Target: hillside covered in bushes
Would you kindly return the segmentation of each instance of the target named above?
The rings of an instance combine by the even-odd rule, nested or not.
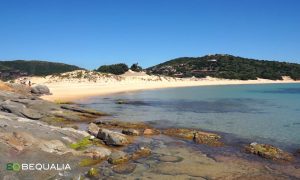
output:
[[[62,63],[58,63],[43,61],[30,61],[20,60],[17,60],[13,61],[0,61],[0,78],[5,80],[18,77],[19,76],[28,75],[43,76],[61,73],[77,70],[81,69],[83,69],[76,66]]]
[[[176,77],[204,77],[209,76],[213,77],[229,79],[252,80],[259,78],[269,79],[274,80],[281,80],[283,76],[289,76],[295,80],[300,80],[300,64],[291,63],[274,61],[261,60],[251,59],[229,55],[215,54],[217,55],[209,55],[201,57],[187,57],[177,58],[154,66],[147,69],[147,74],[164,75]]]

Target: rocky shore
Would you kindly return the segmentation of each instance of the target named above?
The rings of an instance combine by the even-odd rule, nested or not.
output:
[[[221,136],[215,133],[192,129],[180,129],[176,128],[166,129],[156,129],[147,124],[141,123],[132,123],[115,120],[102,120],[101,116],[108,116],[108,114],[85,108],[75,104],[64,102],[55,103],[43,100],[38,96],[51,93],[47,87],[41,86],[30,87],[5,83],[5,88],[1,85],[0,94],[0,162],[2,166],[0,173],[0,179],[150,179],[168,179],[172,178],[179,179],[279,179],[300,178],[299,166],[294,163],[299,158],[297,154],[291,154],[273,146],[264,144],[252,143],[241,149],[241,154],[251,153],[253,157],[267,158],[263,162],[249,160],[238,155],[217,155],[213,157],[209,157],[197,149],[196,151],[190,144],[209,147],[208,148],[224,150],[228,147],[222,140]],[[22,163],[43,163],[68,164],[72,170],[32,171],[8,171],[4,169],[6,164],[11,162]],[[84,130],[77,125],[81,123],[86,124],[88,128]]]

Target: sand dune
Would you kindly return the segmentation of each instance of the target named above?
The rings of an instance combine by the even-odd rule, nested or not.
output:
[[[87,97],[101,95],[105,95],[115,93],[143,90],[150,89],[165,88],[184,87],[197,86],[220,85],[252,84],[282,83],[299,83],[300,81],[295,81],[285,76],[283,80],[268,80],[264,79],[250,80],[237,80],[219,79],[210,77],[204,78],[178,78],[159,76],[150,76],[144,73],[127,72],[123,75],[119,76],[109,74],[105,74],[89,71],[79,71],[75,71],[55,76],[48,76],[43,78],[39,77],[32,77],[31,80],[34,83],[47,85],[52,93],[52,95],[44,96],[41,98],[52,101],[68,101],[80,99]]]
[[[0,81],[0,90],[8,91],[12,91],[14,90],[2,81]]]

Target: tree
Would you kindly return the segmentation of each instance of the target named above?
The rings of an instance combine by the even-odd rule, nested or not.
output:
[[[138,66],[138,63],[136,63],[132,64],[132,66],[130,68],[132,71],[139,72],[143,70],[141,66]]]
[[[129,69],[127,65],[123,63],[118,63],[120,64],[105,65],[101,66],[96,70],[99,72],[107,73],[111,73],[116,75],[120,75],[123,74],[129,70]]]

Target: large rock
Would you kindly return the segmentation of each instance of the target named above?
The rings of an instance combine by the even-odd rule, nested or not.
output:
[[[33,138],[27,133],[21,132],[3,133],[0,132],[0,142],[4,142],[7,145],[13,149],[18,152],[20,152],[24,150],[25,146],[31,146],[34,142]]]
[[[293,160],[293,156],[289,153],[285,152],[282,150],[278,148],[271,145],[265,144],[261,144],[254,142],[245,147],[246,152],[258,155],[259,156],[263,157],[267,159],[278,160],[291,161]]]
[[[84,154],[94,159],[97,159],[107,157],[111,154],[111,150],[108,149],[103,147],[91,147],[89,148],[85,150],[84,149]]]
[[[20,113],[24,111],[23,110],[27,107],[24,105],[19,103],[13,102],[9,100],[4,101],[2,104],[1,102],[0,109],[3,111],[14,114],[18,116],[22,116],[22,113]]]
[[[102,140],[108,145],[120,146],[128,144],[128,141],[125,135],[122,134],[117,132],[111,131],[107,129],[100,129],[98,134],[97,137]]]
[[[42,114],[35,110],[26,108],[27,109],[24,109],[22,113],[24,117],[35,120],[41,119],[43,116]]]
[[[132,136],[138,136],[140,134],[138,130],[132,129],[123,129],[122,132],[124,134]]]
[[[12,90],[13,91],[20,94],[25,94],[23,95],[27,94],[30,94],[31,88],[29,86],[17,83],[6,83],[6,85],[10,87]]]
[[[88,132],[92,135],[96,137],[97,137],[98,133],[100,129],[96,124],[92,123],[90,123],[88,127]]]
[[[59,140],[52,140],[48,141],[42,141],[39,143],[39,147],[42,151],[50,153],[54,153],[60,155],[62,155],[73,151],[72,149],[68,149],[64,143]]]
[[[107,115],[107,114],[93,110],[79,107],[75,105],[71,105],[65,104],[60,106],[62,107],[60,108],[76,112],[89,114],[97,116],[102,116]]]
[[[12,158],[18,162],[30,162],[33,158],[35,162],[43,162],[48,159],[58,164],[66,164],[66,161],[75,173],[72,173],[72,176],[83,171],[81,167],[77,170],[78,164],[88,154],[84,154],[84,150],[88,150],[88,148],[81,151],[76,151],[70,147],[71,143],[77,142],[85,137],[90,136],[87,132],[73,129],[74,128],[64,128],[53,126],[43,122],[20,117],[10,113],[0,111],[0,162],[11,162]],[[47,174],[38,172],[33,174],[23,173],[13,173],[9,171],[1,171],[0,179],[3,179],[5,175],[14,175],[20,179],[43,179],[74,179],[70,177],[55,176],[59,173],[65,174],[66,171],[49,171]],[[91,149],[87,152],[91,153],[89,157],[96,156],[109,155],[107,150],[95,148],[96,149]],[[96,141],[94,146],[101,146]]]
[[[31,93],[33,94],[40,95],[45,95],[50,94],[50,91],[48,87],[44,85],[35,85],[37,86],[33,86],[31,89]]]
[[[43,115],[37,111],[36,110],[27,108],[26,106],[20,103],[10,101],[9,99],[1,104],[0,105],[0,110],[14,114],[18,116],[25,117],[30,119],[37,120],[43,117]]]
[[[20,117],[24,117],[29,118],[35,120],[41,120],[58,125],[62,124],[55,121],[58,119],[63,119],[69,121],[83,121],[87,120],[90,121],[100,116],[100,115],[104,115],[103,113],[73,105],[74,106],[64,106],[51,102],[43,100],[32,94],[28,95],[5,91],[0,91],[0,111],[8,112],[16,115]]]

